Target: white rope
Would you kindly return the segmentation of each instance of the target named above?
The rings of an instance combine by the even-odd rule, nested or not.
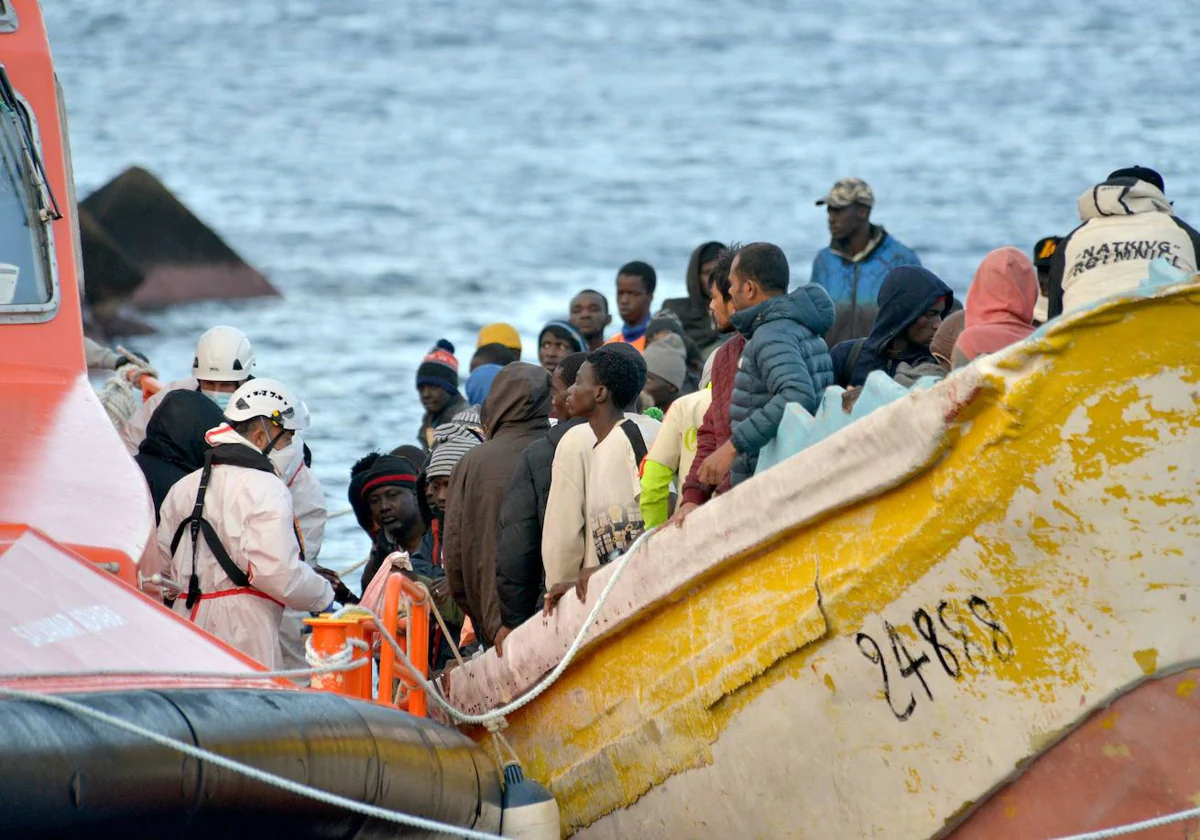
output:
[[[351,573],[365,566],[370,560],[370,554],[367,557],[353,564],[340,572],[339,571],[339,576],[349,575]]]
[[[1101,840],[1136,833],[1198,817],[1200,817],[1200,807],[1173,813],[1127,825],[1059,838],[1055,840]]]
[[[0,687],[0,696],[39,703],[103,723],[189,756],[294,794],[370,817],[432,833],[445,833],[472,840],[502,840],[498,835],[455,826],[422,817],[367,804],[284,778],[167,736],[65,698]]]
[[[308,634],[305,640],[305,656],[307,664],[314,670],[322,669],[332,666],[336,666],[341,670],[348,670],[347,665],[353,660],[355,649],[369,651],[370,647],[365,641],[357,639],[348,639],[345,645],[337,651],[331,654],[325,654],[315,649],[312,634]],[[358,664],[367,664],[370,660],[364,659]]]
[[[355,613],[370,616],[382,636],[392,648],[397,658],[405,667],[420,687],[453,719],[461,723],[476,725],[486,725],[491,721],[500,719],[530,703],[551,686],[567,668],[582,646],[587,633],[596,620],[601,609],[613,590],[625,567],[641,545],[656,529],[650,529],[643,533],[625,553],[613,563],[615,567],[599,597],[563,658],[553,670],[523,696],[503,706],[482,714],[466,713],[453,706],[441,695],[440,691],[419,672],[395,638],[387,631],[379,617],[367,608],[359,606],[347,606],[335,613],[334,618]]]
[[[330,673],[349,671],[371,664],[371,658],[354,660],[352,656],[354,648],[361,646],[365,649],[367,644],[360,640],[348,640],[347,645],[326,664],[305,668],[264,671],[229,672],[136,670],[94,670],[90,671],[22,673],[0,673],[0,683],[11,680],[65,680],[107,678],[164,678],[233,681],[255,681],[308,676]],[[306,660],[311,642],[310,635],[306,640]]]
[[[354,508],[346,508],[327,515],[327,519],[331,519],[343,517],[354,513]]]

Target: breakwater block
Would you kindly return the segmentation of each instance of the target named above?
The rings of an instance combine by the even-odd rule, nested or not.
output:
[[[140,167],[131,167],[80,203],[81,209],[87,212],[119,250],[145,277],[133,292],[132,303],[143,308],[161,308],[177,303],[201,300],[278,296],[278,292],[263,275],[248,264],[185,206],[152,174]]]
[[[84,274],[85,300],[93,306],[115,299],[128,300],[145,280],[144,274],[121,252],[120,248],[89,212],[81,207],[79,211],[79,222]]]

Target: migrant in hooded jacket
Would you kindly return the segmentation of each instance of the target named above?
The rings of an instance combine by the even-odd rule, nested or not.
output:
[[[499,536],[499,518],[505,490],[526,446],[547,434],[551,407],[551,376],[539,366],[518,362],[506,366],[496,377],[482,409],[488,439],[465,454],[451,475],[446,508],[443,562],[452,597],[468,615],[481,641],[490,647],[502,624],[496,578],[496,559]]]
[[[1188,275],[1196,273],[1200,254],[1200,233],[1173,215],[1172,206],[1164,194],[1161,176],[1152,170],[1136,167],[1130,170],[1118,170],[1107,180],[1084,192],[1077,202],[1082,223],[1060,243],[1052,261],[1048,294],[1050,318],[1081,308],[1103,298],[1133,290],[1149,276],[1149,262],[1160,257]]]
[[[731,439],[738,454],[730,471],[730,482],[735,485],[754,474],[759,451],[776,435],[787,404],[799,402],[810,414],[815,411],[826,388],[833,383],[833,370],[827,346],[821,337],[835,321],[835,306],[826,290],[814,284],[807,284],[733,315],[733,324],[747,340],[741,356],[730,405]]]
[[[941,321],[953,308],[953,291],[936,275],[927,269],[913,266],[902,266],[891,271],[881,288],[878,301],[879,307],[873,328],[866,338],[843,341],[832,348],[831,353],[836,384],[846,387],[862,386],[871,372],[881,370],[894,378],[902,363],[915,368],[926,362],[936,362],[929,345]],[[903,347],[896,349],[892,343],[903,337]]]
[[[708,308],[709,298],[709,276],[723,247],[722,243],[711,241],[699,246],[692,252],[687,269],[686,278],[687,297],[665,300],[662,308],[675,314],[680,320],[685,335],[695,343],[703,357],[707,358],[723,341],[724,337],[714,328]]]
[[[158,408],[150,417],[135,459],[146,478],[154,504],[156,521],[160,518],[159,510],[170,489],[182,478],[203,466],[205,452],[210,448],[205,438],[207,431],[223,423],[222,410],[209,398],[196,390],[177,390],[167,393]]]

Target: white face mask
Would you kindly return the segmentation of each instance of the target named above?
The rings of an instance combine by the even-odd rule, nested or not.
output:
[[[212,401],[224,412],[227,408],[229,402],[233,392],[214,391],[205,389],[201,389],[201,393]]]
[[[303,464],[303,444],[299,443],[297,437],[293,435],[292,440],[285,446],[281,447],[277,445],[268,455],[277,472],[285,482],[290,482]]]

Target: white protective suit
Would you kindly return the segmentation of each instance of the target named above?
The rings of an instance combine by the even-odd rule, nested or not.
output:
[[[140,444],[146,437],[148,423],[154,411],[170,391],[177,390],[199,390],[199,382],[194,378],[188,378],[172,382],[148,398],[138,407],[125,424],[119,431],[120,436],[130,454],[136,456]]]
[[[283,450],[272,451],[269,457],[290,491],[294,510],[305,544],[305,558],[309,565],[315,565],[321,548],[327,517],[327,510],[322,486],[310,468],[304,463],[303,454],[304,444],[300,434],[296,433],[290,446]],[[280,640],[284,669],[307,668],[304,652],[303,621],[309,613],[290,609],[285,610],[280,629]],[[306,678],[298,681],[305,685],[309,682]]]
[[[250,577],[250,587],[237,588],[227,576],[201,536],[196,567],[203,596],[190,612],[181,594],[174,604],[175,611],[272,670],[282,667],[279,631],[285,606],[308,613],[329,608],[334,596],[331,585],[300,560],[290,492],[277,475],[258,470],[222,464],[213,467],[203,511],[232,560]],[[179,524],[192,513],[202,472],[198,470],[178,481],[162,504],[157,542],[168,576],[186,585],[191,573],[192,544],[190,530],[186,528],[173,558],[169,547]],[[233,443],[260,450],[224,424],[207,434],[210,445]]]

